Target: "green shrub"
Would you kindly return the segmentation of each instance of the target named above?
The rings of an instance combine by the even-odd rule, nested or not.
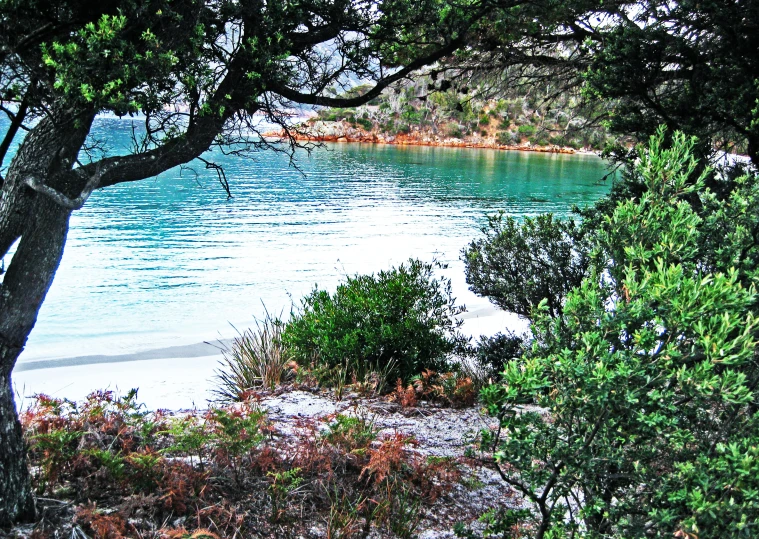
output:
[[[584,249],[581,229],[572,221],[561,221],[548,214],[526,219],[522,224],[501,213],[488,218],[488,225],[483,228],[484,237],[474,241],[463,251],[466,279],[472,291],[489,299],[504,310],[528,317],[536,306],[544,299],[550,314],[558,316],[568,292],[581,283],[589,263],[589,257]]]
[[[515,358],[521,357],[524,353],[523,346],[524,339],[507,330],[507,333],[498,333],[492,337],[481,336],[476,348],[475,358],[478,365],[487,377],[497,378],[504,368],[507,362]]]
[[[549,139],[543,132],[537,135],[529,138],[530,144],[536,146],[545,146],[549,145]]]
[[[535,127],[531,125],[528,124],[524,124],[519,126],[517,131],[520,136],[523,137],[530,137],[534,135],[535,131]]]
[[[521,115],[524,111],[524,104],[522,99],[518,99],[509,101],[506,107],[509,117],[516,118]]]
[[[319,119],[326,121],[337,121],[345,117],[346,117],[346,109],[334,108],[330,108],[326,109],[323,109],[318,112]]]
[[[362,127],[364,129],[368,131],[371,131],[373,127],[373,123],[370,119],[366,118],[360,118],[356,120],[356,123]]]
[[[566,137],[562,135],[549,136],[548,141],[551,145],[560,146],[567,146],[568,144]]]
[[[496,136],[496,141],[497,139],[498,144],[505,145],[519,144],[519,137],[514,135],[511,131],[499,131]]]
[[[301,311],[293,314],[282,336],[300,364],[308,364],[313,361],[327,368],[347,369],[361,381],[370,372],[382,373],[387,381],[392,383],[399,377],[406,381],[426,369],[441,371],[446,370],[448,358],[465,341],[457,331],[461,322],[455,318],[465,309],[455,305],[449,280],[433,278],[434,269],[445,267],[437,263],[427,264],[415,259],[396,268],[373,275],[358,275],[339,285],[333,295],[317,288],[303,299]]]
[[[334,419],[328,426],[327,431],[323,434],[323,438],[332,445],[340,447],[348,453],[359,453],[364,452],[377,437],[378,430],[374,425],[374,421],[364,415],[354,416],[349,416],[341,414],[337,414]]]
[[[597,131],[593,131],[587,139],[586,145],[594,149],[603,149],[606,144],[606,136],[601,132]]]
[[[633,174],[646,187],[638,197],[619,201],[596,225],[588,250],[592,255],[587,277],[568,292],[560,316],[551,316],[546,301],[531,312],[533,343],[523,358],[507,362],[501,382],[484,389],[481,396],[490,413],[500,418],[500,433],[483,432],[483,449],[496,447],[494,456],[506,483],[517,489],[531,506],[530,514],[504,515],[513,524],[525,524],[539,537],[591,537],[595,538],[696,537],[745,538],[759,534],[759,364],[757,357],[757,261],[749,230],[756,230],[757,183],[746,176],[733,184],[730,196],[718,197],[703,186],[708,173],[691,157],[695,141],[677,133],[668,138],[661,129],[647,148],[637,148],[639,159]],[[530,276],[515,275],[514,289]]]
[[[408,134],[411,130],[411,128],[409,124],[401,122],[397,122],[395,126],[396,132],[402,134]]]
[[[447,125],[446,131],[446,135],[451,138],[456,138],[461,139],[464,135],[461,126],[455,123],[452,123]]]
[[[409,124],[418,125],[421,121],[422,116],[420,111],[409,105],[402,111],[401,116],[402,119]]]

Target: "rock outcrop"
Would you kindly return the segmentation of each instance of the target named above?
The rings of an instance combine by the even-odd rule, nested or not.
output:
[[[498,149],[570,154],[580,153],[573,148],[554,146],[537,146],[526,143],[515,145],[506,145],[500,144],[492,137],[483,137],[479,135],[474,135],[461,138],[442,137],[429,131],[419,130],[413,130],[408,133],[389,134],[373,130],[369,131],[351,124],[345,121],[327,121],[317,120],[302,124],[289,134],[299,141],[328,142],[355,142],[402,145],[412,145]],[[265,132],[264,136],[283,139],[286,135],[284,131]]]

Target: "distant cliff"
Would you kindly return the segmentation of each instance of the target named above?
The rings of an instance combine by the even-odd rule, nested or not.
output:
[[[320,109],[316,116],[298,128],[296,138],[312,140],[493,148],[559,152],[600,151],[608,144],[621,141],[610,136],[603,124],[606,112],[573,94],[558,92],[552,87],[519,86],[490,93],[486,99],[483,90],[452,86],[444,91],[427,89],[436,86],[429,81],[423,81],[387,91],[362,107],[341,109],[329,108]],[[349,94],[361,94],[362,87],[350,89]]]

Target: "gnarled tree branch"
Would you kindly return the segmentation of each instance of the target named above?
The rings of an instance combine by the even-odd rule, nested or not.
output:
[[[273,92],[291,101],[302,104],[326,106],[342,108],[359,106],[380,95],[382,91],[393,83],[409,75],[420,68],[427,66],[452,54],[465,43],[462,37],[453,40],[446,45],[425,56],[419,58],[398,71],[382,79],[369,91],[357,97],[351,98],[335,98],[312,94],[302,93],[282,85],[273,85],[269,89]]]
[[[81,209],[91,194],[98,186],[101,178],[101,174],[96,174],[91,177],[78,197],[72,199],[51,187],[44,184],[38,177],[30,176],[24,179],[24,184],[37,192],[45,195],[61,206],[72,211]]]

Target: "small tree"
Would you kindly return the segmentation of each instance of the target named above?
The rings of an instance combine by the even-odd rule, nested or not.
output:
[[[660,129],[647,150],[641,147],[637,172],[647,187],[639,199],[620,202],[606,218],[591,245],[594,254],[587,278],[569,292],[560,317],[553,317],[546,299],[532,311],[533,346],[524,358],[507,362],[501,382],[483,390],[482,396],[490,412],[500,418],[500,436],[486,433],[485,446],[493,449],[502,479],[522,494],[534,511],[519,515],[525,534],[537,537],[752,537],[759,533],[759,371],[756,352],[759,323],[754,313],[756,268],[737,268],[745,242],[723,246],[720,258],[704,259],[705,236],[729,214],[745,220],[745,202],[756,197],[748,179],[739,182],[733,197],[721,202],[703,188],[704,173],[691,182],[697,163],[691,154],[695,141],[675,132],[671,149],[663,148],[664,132]],[[514,513],[492,520],[494,529],[514,522]],[[693,206],[712,209],[699,216]]]

